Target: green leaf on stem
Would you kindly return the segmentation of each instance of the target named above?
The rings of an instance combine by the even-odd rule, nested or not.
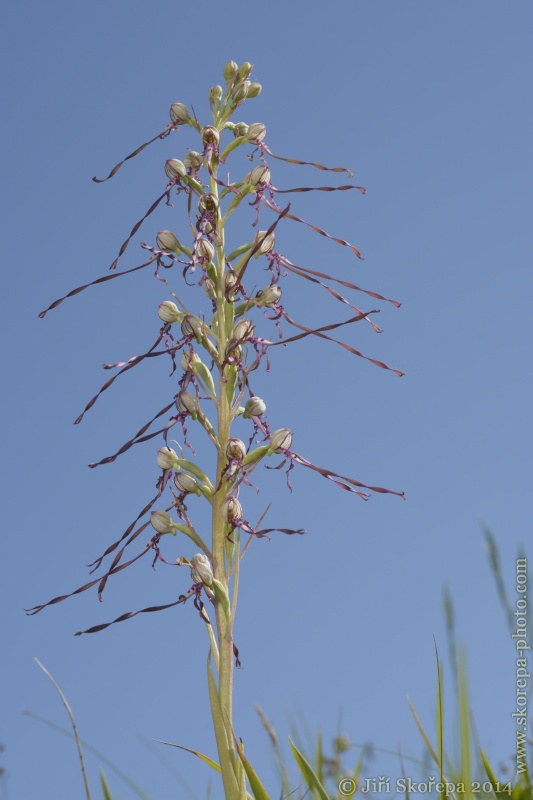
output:
[[[208,654],[207,668],[209,696],[214,729],[220,763],[220,768],[222,775],[224,784],[224,788],[228,797],[238,797],[238,786],[233,758],[234,756],[227,730],[223,718],[218,691],[211,667],[211,648]]]
[[[217,601],[220,603],[225,615],[227,621],[229,620],[230,614],[230,602],[228,594],[225,588],[222,583],[218,579],[213,578],[212,584],[212,588],[215,593]]]
[[[238,742],[232,730],[238,756],[243,766],[254,798],[254,800],[271,800],[266,790],[263,786],[250,763],[244,755],[242,742]]]
[[[289,738],[289,742],[295,759],[302,775],[307,785],[315,797],[319,800],[330,800],[325,789],[309,763],[302,754]]]

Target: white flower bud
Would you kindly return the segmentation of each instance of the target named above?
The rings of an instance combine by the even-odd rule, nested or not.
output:
[[[183,162],[178,159],[172,158],[165,161],[165,173],[169,179],[173,179],[177,177],[185,177],[187,173],[186,168]]]
[[[266,404],[261,398],[256,396],[252,396],[246,403],[244,408],[243,415],[244,418],[249,418],[253,416],[261,416],[266,410]]]
[[[226,455],[228,459],[235,459],[242,460],[246,455],[246,447],[243,441],[237,438],[230,437],[227,442],[226,449]]]
[[[214,247],[210,241],[206,238],[202,238],[198,240],[196,251],[199,256],[209,262],[213,261],[214,251]]]
[[[161,510],[156,510],[151,513],[151,519],[150,521],[153,528],[160,534],[175,533],[175,525],[167,511]]]
[[[156,237],[156,245],[162,250],[174,252],[178,255],[180,254],[181,250],[180,244],[177,238],[173,232],[167,230],[159,231]]]
[[[220,139],[220,134],[217,128],[213,126],[207,126],[202,129],[201,138],[203,145],[214,144],[218,146]]]
[[[275,244],[275,236],[273,232],[267,235],[267,231],[258,231],[255,236],[253,244],[256,245],[260,242],[259,247],[255,254],[256,259],[260,254],[265,254],[269,252],[274,248]]]
[[[286,428],[282,428],[277,430],[272,434],[268,451],[270,455],[274,453],[283,453],[283,451],[290,448],[292,441],[292,434],[290,430]]]
[[[180,365],[183,370],[192,372],[196,374],[196,365],[200,364],[202,363],[200,357],[194,352],[186,351],[181,355]]]
[[[203,328],[203,323],[199,318],[190,314],[188,314],[183,317],[181,324],[181,329],[184,336],[194,336],[198,342],[204,337]]]
[[[220,100],[223,94],[223,90],[220,85],[216,85],[210,88],[208,99],[210,103],[213,103]]]
[[[170,108],[170,117],[172,121],[178,124],[185,124],[189,122],[190,118],[187,108],[183,103],[173,103]]]
[[[249,81],[245,80],[240,82],[235,85],[231,93],[231,97],[234,105],[239,105],[246,99],[249,85],[251,85]]]
[[[158,308],[158,316],[163,322],[172,323],[181,322],[185,316],[183,312],[180,312],[176,304],[171,301],[163,301]]]
[[[157,464],[160,469],[167,470],[178,468],[178,466],[176,463],[178,457],[176,453],[172,448],[166,446],[161,448],[157,452]]]
[[[257,165],[246,177],[245,181],[253,186],[264,186],[269,184],[271,179],[271,173],[269,169],[266,165]]]
[[[222,518],[227,522],[231,522],[231,520],[237,520],[242,519],[242,507],[239,501],[234,496],[229,496],[224,499],[221,508]]]
[[[184,158],[184,166],[188,169],[197,169],[202,166],[203,160],[203,155],[195,151],[190,151]]]
[[[261,93],[262,89],[262,84],[255,82],[251,82],[248,88],[247,94],[247,98],[253,98],[257,96]]]
[[[194,583],[202,583],[211,588],[213,581],[213,572],[208,557],[204,554],[196,554],[190,559],[191,571],[191,578]]]
[[[237,285],[238,279],[237,273],[234,270],[230,269],[226,272],[224,279],[225,291],[231,296],[231,290]]]
[[[239,77],[242,79],[247,79],[250,74],[253,68],[253,65],[249,62],[244,62],[239,69]]]
[[[179,492],[192,493],[198,493],[198,482],[194,476],[186,472],[180,472],[175,475],[174,483]]]
[[[262,123],[252,123],[248,128],[246,135],[248,141],[252,143],[260,143],[265,139],[267,130],[266,126]]]
[[[233,332],[233,338],[239,341],[245,341],[253,337],[254,333],[254,327],[253,323],[249,320],[240,320],[235,326]]]
[[[196,419],[198,410],[198,402],[195,396],[185,391],[179,393],[175,402],[177,410],[181,414],[190,414],[193,419]]]
[[[226,82],[230,82],[238,71],[239,68],[236,62],[231,60],[226,63],[223,70],[223,74]]]
[[[273,284],[265,289],[257,293],[256,299],[261,306],[270,306],[276,303],[280,300],[282,293],[281,288],[277,284]]]
[[[234,125],[233,130],[234,137],[237,138],[242,137],[247,135],[248,127],[245,122],[241,122]]]

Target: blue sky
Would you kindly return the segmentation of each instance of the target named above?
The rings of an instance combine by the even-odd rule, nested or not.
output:
[[[188,132],[157,142],[101,187],[90,181],[167,124],[170,103],[185,102],[208,122],[207,90],[221,80],[226,60],[250,61],[264,92],[242,108],[245,121],[267,123],[269,148],[280,155],[350,167],[367,192],[294,194],[292,211],[358,246],[364,261],[292,221],[279,230],[278,247],[292,262],[337,275],[402,302],[402,308],[382,307],[380,336],[356,326],[344,336],[356,348],[405,371],[401,379],[325,342],[303,341],[273,353],[271,375],[259,374],[254,389],[267,400],[270,424],[294,430],[294,449],[314,461],[369,483],[405,490],[408,500],[376,495],[366,504],[307,471],[295,469],[291,496],[280,473],[262,473],[260,500],[248,499],[258,512],[273,499],[270,523],[309,530],[309,536],[255,541],[243,571],[236,636],[244,667],[236,676],[236,728],[255,767],[274,794],[277,787],[269,745],[253,708],[259,702],[285,742],[291,716],[332,737],[342,708],[343,729],[353,740],[419,757],[424,750],[406,701],[409,695],[430,730],[434,724],[436,681],[434,642],[447,653],[441,594],[446,584],[454,598],[459,639],[465,644],[480,744],[496,764],[513,754],[514,653],[487,564],[480,524],[484,520],[494,531],[502,553],[504,580],[513,598],[516,548],[528,542],[531,516],[531,234],[531,5],[527,2],[333,2],[314,10],[301,1],[194,5],[164,1],[70,3],[21,3],[5,11],[3,130],[7,291],[2,293],[5,352],[4,435],[9,468],[4,475],[3,636],[0,729],[6,798],[68,800],[82,791],[73,743],[22,713],[26,709],[65,725],[63,706],[31,658],[37,656],[58,681],[74,708],[80,733],[159,800],[182,792],[161,753],[201,799],[210,775],[192,756],[147,744],[158,737],[214,754],[203,675],[207,642],[192,606],[137,618],[93,636],[73,637],[73,632],[146,605],[169,602],[187,587],[188,576],[142,562],[109,584],[102,605],[90,591],[28,619],[22,609],[72,590],[88,580],[86,566],[132,522],[157,478],[152,442],[134,449],[115,464],[88,471],[86,464],[118,448],[172,393],[166,364],[150,363],[135,368],[102,397],[79,427],[71,424],[106,378],[101,363],[127,358],[151,344],[158,329],[157,304],[169,296],[163,284],[142,273],[92,288],[40,320],[37,313],[72,288],[103,275],[133,224],[165,187],[164,161],[196,146]],[[289,278],[284,298],[288,313],[307,324],[325,324],[344,318],[344,310],[325,294]],[[157,230],[182,226],[180,204],[152,215],[123,258],[124,269],[141,263],[140,240],[153,243]],[[325,185],[328,174],[272,161],[274,185]],[[398,759],[376,759],[375,774],[400,775]],[[453,743],[453,687],[447,669],[449,742]],[[109,774],[116,798],[131,798],[128,788]],[[96,788],[98,759],[88,755],[89,774]],[[167,556],[192,555],[184,542]]]

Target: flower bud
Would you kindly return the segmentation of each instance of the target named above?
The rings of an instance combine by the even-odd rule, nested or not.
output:
[[[165,173],[169,179],[179,178],[186,177],[186,168],[182,161],[173,158],[169,159],[165,162]]]
[[[190,151],[184,158],[184,164],[187,169],[196,169],[200,168],[203,162],[203,155],[195,151]]]
[[[194,352],[187,351],[183,353],[180,361],[180,365],[183,370],[192,372],[196,374],[196,365],[202,363],[200,357]]]
[[[233,332],[233,338],[239,341],[245,341],[251,338],[254,334],[254,327],[253,323],[249,320],[240,320],[235,326]]]
[[[213,572],[208,557],[204,554],[196,554],[190,559],[191,571],[191,578],[194,583],[202,583],[211,588],[213,581]]]
[[[225,274],[224,281],[225,288],[225,292],[229,295],[231,295],[231,291],[235,288],[238,282],[238,277],[236,272],[232,269],[228,269]]]
[[[242,460],[246,455],[246,447],[243,441],[237,438],[230,437],[227,442],[226,449],[226,455],[228,459],[235,459]]]
[[[248,128],[246,135],[248,141],[252,143],[260,143],[265,139],[267,130],[265,125],[262,123],[252,123]]]
[[[234,496],[227,496],[222,503],[221,510],[223,519],[227,522],[231,522],[233,520],[238,520],[242,519],[242,507],[239,501]]]
[[[235,106],[240,104],[246,99],[248,90],[250,83],[249,81],[243,81],[236,84],[231,93],[232,102]]]
[[[249,418],[255,416],[261,416],[266,410],[266,404],[261,398],[256,396],[252,396],[246,403],[244,408],[243,415],[244,418]]]
[[[180,244],[177,238],[173,232],[167,230],[159,231],[156,237],[156,245],[162,250],[174,252],[178,255],[180,254],[181,250]]]
[[[218,210],[219,203],[218,198],[213,193],[206,194],[201,195],[198,206],[200,213],[208,212],[213,213]]]
[[[272,434],[268,451],[270,455],[274,453],[282,453],[290,448],[292,441],[292,434],[290,430],[286,428],[282,428],[277,430]]]
[[[273,284],[261,291],[256,294],[256,298],[261,306],[270,306],[278,302],[282,294],[282,290],[277,284]]]
[[[181,322],[184,317],[184,313],[179,311],[179,310],[175,303],[171,301],[163,301],[158,308],[158,315],[161,320],[166,323],[172,323]]]
[[[258,231],[255,236],[253,244],[256,245],[259,243],[259,246],[255,254],[256,259],[260,255],[265,254],[269,252],[274,248],[275,244],[275,236],[273,232],[267,235],[267,231]]]
[[[268,167],[264,165],[257,165],[247,176],[247,182],[254,186],[264,186],[270,184],[271,175],[270,171]]]
[[[233,129],[233,133],[235,138],[242,137],[247,135],[248,127],[245,122],[241,122],[234,125]]]
[[[229,83],[237,73],[239,68],[236,62],[231,60],[226,63],[223,70],[224,79]]]
[[[190,493],[197,493],[199,484],[194,476],[186,472],[178,472],[175,476],[174,483],[179,492]]]
[[[170,108],[170,117],[172,121],[178,124],[185,124],[189,122],[190,118],[187,107],[182,103],[173,103]]]
[[[190,414],[193,419],[196,419],[198,410],[198,402],[195,396],[185,391],[181,391],[178,395],[175,402],[176,407],[180,414]]]
[[[239,69],[239,77],[242,79],[247,79],[250,74],[253,68],[253,65],[249,62],[244,62]]]
[[[222,97],[223,93],[223,89],[220,85],[216,85],[210,88],[208,99],[210,103],[219,102]]]
[[[184,336],[194,336],[199,342],[203,337],[203,324],[199,318],[190,314],[188,314],[183,317],[181,324],[181,329]]]
[[[206,238],[202,238],[198,240],[196,251],[198,256],[204,259],[208,262],[210,262],[213,260],[214,252],[214,247],[210,241]]]
[[[178,457],[176,453],[171,447],[166,446],[161,448],[157,452],[157,464],[160,469],[167,470],[178,468],[178,466],[176,463]]]
[[[253,98],[257,96],[261,93],[262,89],[262,84],[255,82],[251,82],[248,88],[247,95],[248,98]]]
[[[161,510],[152,511],[150,521],[153,528],[160,534],[175,533],[175,525],[167,511]]]
[[[201,139],[203,145],[218,145],[220,140],[220,134],[217,128],[213,126],[207,126],[202,129]]]

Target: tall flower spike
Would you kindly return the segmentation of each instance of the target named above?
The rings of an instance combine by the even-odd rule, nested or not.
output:
[[[165,404],[115,452],[89,466],[109,464],[135,445],[158,437],[156,495],[144,504],[134,520],[90,566],[96,571],[109,555],[111,562],[100,577],[28,611],[32,614],[96,586],[100,598],[109,578],[147,555],[154,565],[188,565],[194,584],[174,602],[141,609],[82,632],[95,632],[141,613],[163,610],[184,603],[190,596],[206,627],[218,673],[214,700],[228,730],[233,729],[231,707],[233,655],[240,664],[232,636],[238,588],[240,559],[250,540],[239,550],[244,533],[259,539],[274,531],[302,535],[303,529],[261,528],[262,521],[251,525],[243,510],[252,471],[275,455],[273,470],[285,468],[287,476],[296,465],[312,470],[342,489],[367,500],[369,492],[403,494],[362,482],[317,465],[292,450],[292,431],[287,427],[270,432],[264,400],[256,395],[252,383],[256,371],[272,346],[284,346],[311,336],[332,342],[382,368],[392,368],[328,334],[338,328],[364,319],[380,331],[370,319],[378,310],[361,311],[329,283],[364,292],[376,300],[399,304],[355,284],[297,264],[275,249],[283,221],[288,219],[362,257],[357,247],[291,212],[291,203],[279,207],[276,194],[315,192],[328,193],[364,189],[355,185],[278,187],[272,184],[271,159],[337,173],[350,170],[273,155],[266,143],[267,127],[261,122],[229,122],[234,110],[261,92],[261,85],[252,79],[252,63],[228,61],[223,69],[225,86],[213,85],[208,92],[212,118],[200,121],[190,104],[172,103],[169,124],[158,136],[139,147],[110,172],[111,178],[126,160],[141,152],[149,143],[187,125],[195,136],[198,150],[186,149],[164,162],[165,178],[160,173],[161,194],[133,226],[111,266],[112,271],[147,218],[176,196],[183,205],[182,241],[170,230],[159,230],[153,243],[140,243],[151,257],[141,265],[85,283],[50,305],[48,310],[88,287],[154,264],[155,277],[164,283],[182,281],[158,307],[158,333],[152,346],[124,361],[104,364],[104,368],[118,370],[88,403],[76,423],[118,377],[147,359],[163,355],[172,358],[171,385]],[[356,316],[329,324],[313,319],[312,328],[302,324],[281,304],[283,280],[304,279],[351,309]],[[184,455],[183,444],[195,452],[187,437],[187,426],[193,418],[193,434],[206,437],[216,452],[211,476]],[[217,742],[226,798],[245,794],[244,779],[235,781],[236,752],[229,752],[225,734]],[[198,552],[189,560],[162,552],[175,543],[167,534],[184,534]],[[199,508],[212,510],[210,543],[203,542],[192,516]],[[241,233],[231,226],[248,204],[258,212],[249,234]],[[253,163],[246,175],[226,163],[237,148]],[[254,260],[265,256],[269,283],[259,292]],[[278,327],[279,341],[255,334],[264,318]],[[150,527],[153,534],[139,552],[130,557],[130,546]],[[280,321],[298,329],[294,335],[283,338]],[[275,215],[255,233],[260,212]],[[211,624],[203,605],[206,594],[215,612]],[[202,305],[194,306],[189,296],[197,284]],[[243,440],[235,435],[240,424],[248,432]],[[183,439],[170,447],[169,431]],[[215,429],[205,412],[218,421]]]

